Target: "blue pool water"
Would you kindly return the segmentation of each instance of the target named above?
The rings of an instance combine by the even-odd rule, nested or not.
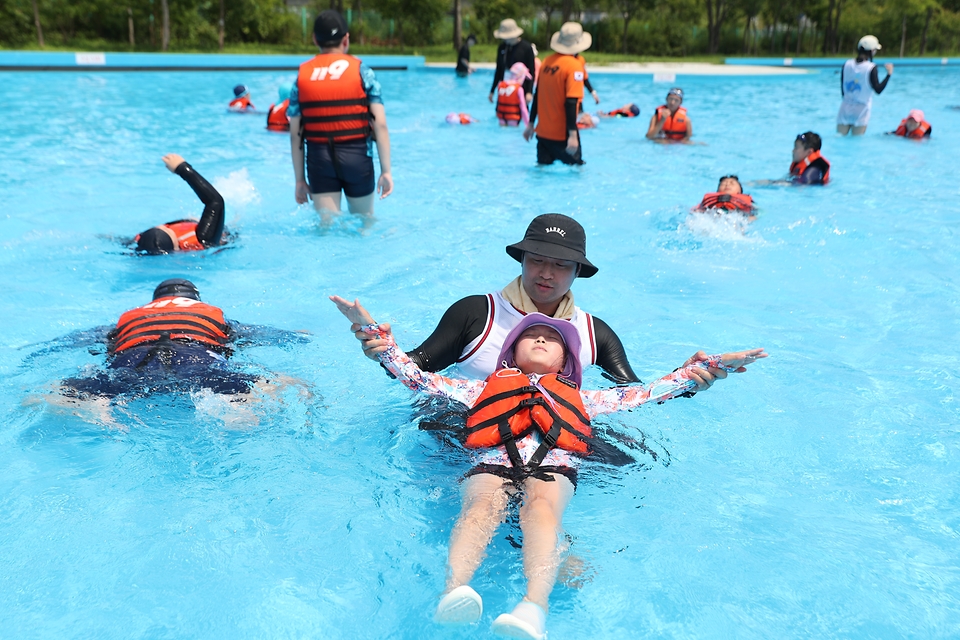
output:
[[[947,638],[960,636],[960,435],[958,431],[958,167],[960,76],[954,69],[900,69],[875,104],[869,132],[863,139],[837,139],[832,132],[840,92],[833,72],[782,78],[681,78],[699,146],[662,146],[643,141],[645,122],[668,88],[644,76],[593,75],[605,108],[635,100],[642,108],[641,120],[608,122],[582,135],[586,167],[536,168],[533,145],[494,125],[487,73],[459,82],[448,72],[381,73],[395,160],[396,193],[378,205],[378,222],[365,236],[351,220],[322,231],[313,210],[295,205],[287,136],[264,132],[262,118],[224,113],[233,85],[243,81],[263,108],[290,73],[0,73],[2,245],[0,372],[0,622],[10,638],[484,638],[493,619],[523,594],[516,522],[503,524],[474,583],[486,603],[481,626],[452,632],[434,627],[430,616],[443,584],[446,540],[458,510],[457,480],[469,463],[416,427],[411,394],[365,359],[327,295],[359,296],[408,348],[427,336],[448,304],[465,295],[499,289],[520,272],[504,251],[535,214],[554,210],[576,216],[589,233],[588,255],[601,272],[573,287],[579,304],[618,331],[640,376],[650,381],[701,348],[714,352],[763,345],[771,358],[697,396],[610,417],[601,424],[645,439],[636,465],[620,468],[587,467],[565,520],[574,576],[553,592],[550,638]],[[312,333],[308,344],[267,344],[239,352],[241,367],[296,376],[302,383],[248,409],[204,394],[134,400],[105,415],[79,415],[47,405],[50,384],[101,366],[104,356],[56,339],[114,321],[122,311],[144,303],[160,279],[188,276],[232,320]],[[224,251],[150,258],[132,258],[115,239],[201,210],[191,190],[159,162],[168,151],[179,152],[223,192],[235,244]],[[834,180],[827,188],[753,187],[763,214],[744,231],[736,224],[687,214],[723,173],[738,173],[744,181],[782,177],[796,133],[820,131]],[[925,108],[934,138],[921,144],[883,136],[913,107]],[[467,128],[442,123],[449,111],[468,111],[483,121]],[[605,384],[594,370],[586,385]]]

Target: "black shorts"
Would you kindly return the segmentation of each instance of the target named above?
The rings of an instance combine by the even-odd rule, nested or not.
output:
[[[576,153],[572,156],[566,152],[567,141],[556,141],[542,138],[537,135],[537,163],[545,165],[553,164],[557,160],[569,165],[581,165],[586,163],[582,159],[582,145],[579,145]]]
[[[554,474],[566,477],[571,483],[575,491],[577,485],[578,473],[576,469],[564,466],[539,466],[533,471],[500,465],[486,464],[480,464],[466,472],[464,479],[479,474],[491,474],[512,481],[518,485],[530,477],[544,480],[550,476],[543,477],[547,474]]]
[[[84,398],[93,396],[111,398],[121,395],[145,396],[155,393],[171,393],[206,389],[218,394],[233,395],[250,392],[258,379],[256,376],[226,369],[226,358],[197,343],[168,342],[161,345],[151,344],[133,347],[120,352],[110,363],[107,371],[102,371],[89,378],[69,378],[62,381],[63,391],[67,396]]]
[[[334,144],[335,157],[331,156],[331,146],[327,143],[307,141],[307,176],[311,193],[316,194],[338,192],[342,190],[347,197],[356,198],[368,196],[375,191],[376,185],[373,159],[367,155],[367,142],[362,140]]]

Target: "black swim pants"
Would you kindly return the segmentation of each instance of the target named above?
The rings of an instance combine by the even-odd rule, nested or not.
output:
[[[324,142],[307,142],[307,176],[310,190],[313,194],[338,192],[342,190],[347,197],[356,198],[367,196],[374,192],[376,185],[373,159],[367,155],[367,142],[362,140],[334,144],[333,148],[335,153],[331,156],[331,146]]]
[[[537,163],[544,165],[552,164],[558,160],[565,164],[572,165],[581,165],[586,163],[582,159],[582,143],[577,149],[576,154],[571,155],[566,152],[567,141],[558,141],[546,139],[537,136]]]
[[[102,371],[89,378],[67,378],[62,383],[65,395],[76,397],[101,397],[112,398],[122,394],[127,395],[145,396],[154,393],[166,393],[187,392],[205,389],[217,394],[232,395],[250,393],[258,377],[229,369],[225,358],[197,343],[182,343],[171,341],[160,345],[146,344],[127,349],[118,354],[110,363],[107,371]]]
[[[491,474],[512,481],[518,485],[528,478],[532,477],[543,480],[549,478],[549,474],[554,474],[566,477],[576,490],[578,477],[578,471],[572,467],[562,466],[539,466],[533,471],[500,465],[488,464],[480,464],[466,472],[464,479],[479,474]]]

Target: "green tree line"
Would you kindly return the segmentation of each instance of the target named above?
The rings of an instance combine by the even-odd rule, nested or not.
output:
[[[310,49],[309,32],[315,14],[326,8],[339,8],[349,19],[353,42],[370,46],[403,48],[446,43],[455,48],[468,33],[475,33],[481,43],[493,42],[492,32],[503,18],[515,18],[526,31],[525,36],[545,51],[551,34],[564,20],[580,20],[594,38],[593,51],[649,56],[684,56],[705,54],[775,56],[850,55],[862,34],[873,33],[883,42],[885,55],[950,55],[960,51],[960,0],[471,0],[311,0],[304,6],[281,0],[0,0],[0,47],[90,47],[145,51],[190,50],[213,51],[240,46],[278,50]]]

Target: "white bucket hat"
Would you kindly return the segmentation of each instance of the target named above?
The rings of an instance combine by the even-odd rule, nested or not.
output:
[[[858,45],[858,49],[862,49],[866,51],[876,51],[882,48],[877,37],[872,35],[866,35],[859,40]]]
[[[525,31],[518,26],[514,19],[505,19],[502,20],[498,29],[493,32],[494,37],[498,39],[510,39],[518,37]]]
[[[590,33],[584,32],[582,25],[576,22],[567,22],[562,25],[560,31],[553,34],[550,44],[552,50],[562,54],[576,54],[589,49],[592,44],[592,37]]]

